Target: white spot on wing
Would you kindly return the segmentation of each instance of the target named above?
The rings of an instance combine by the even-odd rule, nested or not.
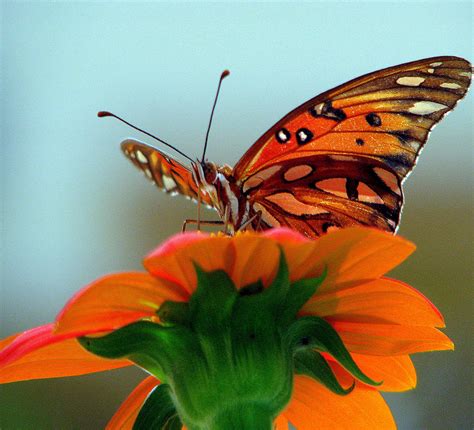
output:
[[[428,68],[427,71],[428,73],[433,74],[434,73],[434,69],[432,68]]]
[[[438,66],[442,65],[442,62],[433,62],[435,63],[431,63],[430,66],[434,67],[438,67]]]
[[[440,84],[440,87],[444,88],[453,89],[457,89],[462,88],[462,86],[456,83],[450,82],[447,82]]]
[[[145,168],[147,169],[144,169],[144,172],[147,177],[152,180],[153,180],[153,177],[151,172],[149,168]]]
[[[471,72],[459,72],[460,77],[461,76],[464,76],[470,78],[471,76]]]
[[[419,115],[425,115],[433,113],[448,108],[446,105],[430,101],[418,101],[413,104],[413,106],[408,109],[408,112]]]
[[[144,164],[149,162],[146,156],[141,151],[137,149],[135,152],[136,157],[139,162]]]
[[[289,182],[298,180],[307,176],[313,171],[313,168],[309,165],[298,165],[300,166],[295,166],[288,169],[284,174],[284,179]]]
[[[313,109],[317,114],[321,114],[325,104],[324,102],[322,103],[321,103],[317,105],[315,105]]]
[[[173,190],[177,186],[175,181],[171,177],[164,175],[162,177],[163,184],[166,190],[168,191]]]
[[[412,87],[418,86],[425,81],[425,78],[419,77],[401,77],[397,79],[396,83],[400,85],[407,86],[414,86]]]

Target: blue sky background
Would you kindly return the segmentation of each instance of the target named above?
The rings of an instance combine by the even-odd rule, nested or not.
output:
[[[225,81],[210,138],[209,159],[233,164],[262,133],[287,112],[318,93],[369,71],[438,54],[473,58],[472,2],[364,2],[266,3],[18,2],[1,2],[1,185],[3,206],[1,336],[51,321],[72,292],[104,273],[140,268],[140,257],[181,227],[181,220],[195,215],[195,206],[180,198],[171,198],[153,189],[119,152],[118,144],[126,136],[144,137],[110,119],[98,120],[94,114],[101,109],[111,110],[172,143],[193,157],[201,152],[217,78],[225,67],[233,74]],[[472,190],[473,98],[471,93],[434,131],[414,173],[406,183],[406,204],[400,233],[418,244],[418,251],[395,275],[426,293],[447,317],[448,333],[456,341],[457,351],[417,356],[419,387],[413,392],[387,396],[401,429],[467,429],[471,427],[471,338],[466,322],[472,321]],[[101,428],[142,375],[135,369],[65,380],[29,382],[1,387],[1,428]]]

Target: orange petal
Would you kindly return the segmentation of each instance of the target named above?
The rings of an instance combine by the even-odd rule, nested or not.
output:
[[[131,430],[141,408],[144,402],[151,391],[155,387],[160,383],[155,377],[149,376],[138,385],[121,405],[109,422],[106,427],[106,430]]]
[[[8,338],[1,342],[0,361],[0,383],[4,383],[35,379],[50,378],[81,375],[128,366],[133,364],[127,360],[109,360],[97,357],[83,349],[75,339],[64,335],[58,336],[52,332],[53,324],[47,324]]]
[[[177,284],[182,286],[188,292],[188,297],[196,289],[196,273],[193,263],[197,263],[200,267],[206,271],[211,271],[220,269],[224,270],[228,274],[232,272],[234,260],[234,249],[229,238],[224,236],[214,236],[210,237],[203,234],[195,234],[191,235],[181,234],[175,236],[170,240],[147,256],[144,261],[145,268],[156,278],[172,280]]]
[[[165,300],[186,300],[187,293],[177,285],[171,285],[162,280],[158,280],[146,273],[138,272],[107,275],[87,286],[77,293],[66,305],[58,316],[56,333],[67,333],[73,331],[106,331],[118,328],[142,318],[156,316],[156,311]]]
[[[395,392],[406,391],[415,388],[417,379],[415,368],[409,356],[407,355],[383,357],[379,356],[372,356],[360,354],[351,354],[354,360],[363,372],[369,377],[375,381],[383,381],[382,386],[372,387],[380,391],[386,391]],[[350,386],[354,378],[330,355],[323,353],[324,356],[339,378],[339,382],[344,386]]]
[[[413,288],[399,281],[384,278],[336,291],[331,290],[326,293],[317,294],[305,304],[300,314],[310,314],[325,317],[331,321],[337,321],[367,323],[389,323],[405,325],[443,327],[444,323],[442,315],[426,297]]]
[[[331,323],[341,337],[345,345],[349,351],[364,354],[381,356],[402,355],[435,350],[453,350],[454,346],[451,340],[444,334],[435,328],[429,327],[386,324],[372,324],[335,321]]]
[[[390,410],[380,394],[375,390],[357,383],[354,390],[347,396],[340,396],[333,393],[322,385],[305,376],[295,376],[293,396],[283,415],[299,430],[331,430],[335,429],[342,430],[362,430],[397,429]]]
[[[409,390],[415,388],[417,382],[416,371],[411,359],[408,355],[393,356],[385,357],[356,354],[352,354],[352,357],[364,373],[375,381],[383,381],[382,385],[376,388],[381,391],[397,392]]]
[[[312,251],[308,257],[300,266],[293,269],[292,275],[298,279],[318,276],[327,268],[327,276],[322,285],[318,290],[318,294],[330,289],[341,289],[352,285],[379,278],[400,263],[415,250],[415,246],[401,237],[375,229],[355,227],[357,228],[346,228],[329,233],[313,242]],[[298,252],[298,246],[292,245],[291,252]],[[301,244],[300,247],[306,248],[307,244]]]
[[[274,422],[274,430],[288,430],[289,423],[287,418],[282,414],[280,414],[276,419]]]
[[[232,272],[230,275],[234,283],[238,287],[242,287],[261,280],[263,284],[268,286],[277,272],[280,253],[279,249],[275,241],[253,234],[242,234],[233,238],[232,244],[234,248],[235,261]]]

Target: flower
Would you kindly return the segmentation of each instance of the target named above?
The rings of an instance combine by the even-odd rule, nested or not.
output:
[[[299,430],[319,428],[384,429],[395,428],[394,420],[379,391],[403,391],[416,387],[416,375],[409,354],[423,351],[453,349],[453,344],[438,328],[445,326],[441,314],[421,293],[406,284],[383,276],[413,252],[415,246],[404,239],[374,229],[350,228],[333,232],[313,242],[288,229],[275,229],[262,233],[243,233],[232,237],[190,233],[175,235],[146,257],[144,263],[147,273],[135,272],[108,275],[85,287],[68,302],[54,322],[10,337],[0,342],[0,382],[78,375],[137,364],[151,374],[129,396],[108,424],[108,429],[131,428],[136,420],[143,429],[164,421],[170,428],[219,429],[240,423],[240,427],[267,428],[287,429],[289,421]]]

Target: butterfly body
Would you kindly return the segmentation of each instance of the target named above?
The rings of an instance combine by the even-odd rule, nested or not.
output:
[[[470,63],[458,57],[435,57],[384,69],[355,79],[317,96],[298,107],[275,124],[254,143],[233,168],[199,160],[193,163],[190,169],[155,148],[134,140],[127,140],[122,143],[124,154],[159,187],[171,193],[176,192],[213,207],[232,232],[243,228],[264,229],[285,225],[310,237],[317,237],[332,229],[363,224],[394,233],[399,223],[403,200],[402,183],[413,168],[431,129],[465,94],[469,86],[472,71]]]

